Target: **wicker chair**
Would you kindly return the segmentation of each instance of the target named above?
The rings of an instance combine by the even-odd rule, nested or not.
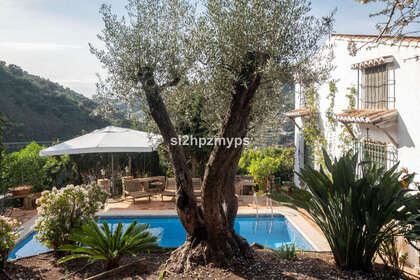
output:
[[[126,177],[121,177],[122,183],[122,195],[124,199],[126,196],[125,189],[126,191],[126,181],[131,180],[135,179],[134,178],[133,176],[124,176]]]
[[[134,204],[135,203],[135,199],[138,198],[148,197],[150,202],[151,198],[151,194],[148,191],[146,185],[147,187],[147,184],[143,184],[135,179],[131,179],[133,180],[125,180],[125,186],[124,195],[127,196],[131,196],[133,200]]]
[[[174,178],[167,178],[165,188],[163,192],[161,194],[161,199],[163,202],[163,196],[168,196],[175,197],[176,195],[176,179]]]

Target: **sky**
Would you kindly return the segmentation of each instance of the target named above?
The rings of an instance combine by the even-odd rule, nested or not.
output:
[[[102,21],[98,12],[100,5],[104,3],[111,4],[114,11],[120,15],[124,14],[125,0],[0,0],[0,59],[10,64],[16,64],[31,73],[61,84],[89,97],[95,94],[97,77],[96,73],[105,73],[97,60],[90,52],[88,46],[89,42],[96,46],[102,45],[95,36],[103,29]],[[312,0],[312,13],[317,16],[324,16],[337,7],[335,26],[335,33],[364,34],[375,34],[375,18],[370,18],[369,14],[376,11],[379,7],[374,4],[363,5],[353,0]]]

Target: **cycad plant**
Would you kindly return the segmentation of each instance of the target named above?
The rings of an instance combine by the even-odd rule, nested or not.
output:
[[[120,221],[114,232],[111,232],[108,224],[105,220],[100,227],[92,220],[83,225],[81,229],[73,232],[70,236],[70,240],[75,242],[77,245],[65,245],[60,247],[60,251],[68,251],[74,253],[58,260],[58,264],[77,258],[87,258],[91,261],[102,260],[106,260],[106,269],[109,270],[118,267],[120,261],[123,256],[133,256],[140,252],[158,250],[162,248],[157,244],[158,238],[148,231],[149,224],[137,225],[136,221],[130,224],[127,230],[123,231],[123,225]]]
[[[308,187],[307,191],[294,187],[271,196],[282,204],[294,208],[302,208],[306,210],[323,232],[329,243],[337,265],[343,269],[370,270],[372,265],[372,260],[381,243],[401,226],[400,222],[405,220],[411,215],[409,204],[418,198],[418,194],[413,194],[407,188],[413,178],[413,174],[404,177],[404,181],[399,180],[402,172],[396,172],[398,164],[387,170],[372,164],[364,166],[362,175],[358,176],[356,172],[358,165],[358,156],[349,152],[339,159],[333,162],[324,150],[324,158],[326,170],[321,166],[319,172],[308,165],[300,170],[299,177]]]

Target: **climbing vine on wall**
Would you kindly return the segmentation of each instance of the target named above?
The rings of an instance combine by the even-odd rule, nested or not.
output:
[[[337,91],[336,81],[332,79],[329,83],[329,93],[327,96],[327,100],[329,101],[329,105],[326,111],[326,112],[325,116],[327,121],[326,124],[327,128],[325,135],[326,135],[327,143],[327,151],[331,152],[335,150],[336,144],[336,137],[337,123],[334,118],[334,114],[335,100],[338,89]]]
[[[349,90],[348,94],[346,94],[347,99],[348,97],[349,103],[348,108],[349,110],[353,110],[356,109],[356,96],[357,92],[355,88],[356,87],[352,87],[347,89]]]
[[[353,141],[352,137],[344,126],[345,125],[341,125],[341,131],[339,135],[339,143],[340,143],[339,147],[341,151],[345,152],[349,150],[352,147]],[[357,92],[354,86],[350,88],[347,88],[348,92],[346,96],[348,100],[348,106],[347,110],[352,110],[356,109],[356,98]],[[350,124],[349,123],[349,127],[353,132],[355,128],[354,125]]]
[[[311,113],[304,118],[303,131],[303,135],[305,142],[312,150],[318,164],[323,164],[323,160],[322,147],[327,147],[327,141],[321,128],[319,110],[319,93],[313,88],[309,88],[305,91],[306,109]],[[343,124],[338,125],[334,118],[335,98],[338,91],[335,80],[329,81],[329,93],[327,97],[329,104],[325,114],[330,132],[334,134],[337,129],[341,130],[338,135],[338,149],[344,152],[347,151],[352,147],[353,139]],[[347,110],[352,110],[356,109],[356,98],[357,92],[355,87],[350,87],[346,95],[348,102]],[[355,127],[352,125],[348,126],[354,131]]]
[[[306,108],[310,113],[304,120],[303,135],[305,142],[305,144],[309,146],[313,152],[318,164],[323,163],[322,148],[326,143],[325,139],[320,126],[319,111],[319,95],[317,91],[313,88],[308,88],[305,93],[306,104]]]
[[[337,91],[336,83],[335,80],[331,80],[329,84],[329,93],[327,97],[327,98],[330,102],[328,109],[327,107],[326,115],[328,122],[331,126],[335,126],[334,113],[335,99]]]

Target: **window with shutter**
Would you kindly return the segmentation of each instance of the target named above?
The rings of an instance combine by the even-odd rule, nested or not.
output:
[[[364,73],[364,79],[363,94],[362,103],[363,109],[388,109],[388,99],[389,101],[388,92],[388,78],[387,65],[385,64],[375,66],[373,67],[365,68]]]

